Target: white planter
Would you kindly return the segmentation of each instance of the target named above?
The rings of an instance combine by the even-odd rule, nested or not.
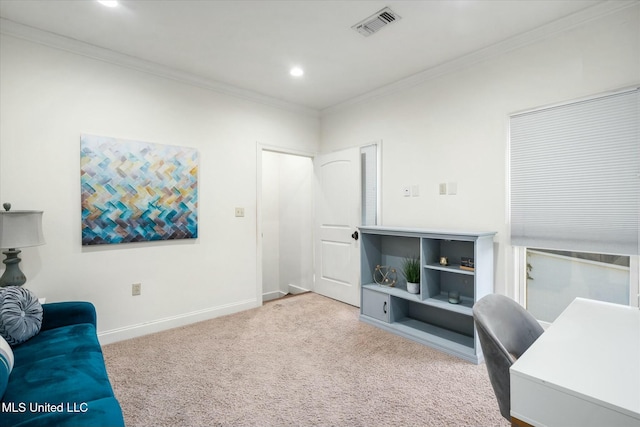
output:
[[[407,282],[407,291],[410,293],[414,294],[418,294],[420,291],[420,287],[419,283],[415,283]]]

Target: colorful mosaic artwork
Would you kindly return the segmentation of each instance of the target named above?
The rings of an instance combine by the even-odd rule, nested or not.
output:
[[[81,135],[81,146],[82,245],[92,245],[197,238],[197,202],[198,154],[195,149],[88,135]]]

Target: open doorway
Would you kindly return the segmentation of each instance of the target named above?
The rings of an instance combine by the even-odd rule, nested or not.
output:
[[[364,146],[341,150],[325,155],[316,155],[257,144],[257,274],[256,301],[263,302],[308,291],[316,292],[359,307],[359,244],[356,229],[358,225],[374,225],[380,223],[381,140]],[[335,224],[336,212],[345,210],[345,205],[355,204],[353,211],[358,213],[340,233],[346,232],[347,245],[355,251],[348,250],[350,256],[323,256],[330,253],[319,246],[322,241],[318,226],[324,211],[322,202],[327,202],[331,194],[339,195],[338,202],[334,202],[329,224]],[[348,169],[355,168],[355,179],[344,180],[339,177],[322,184],[319,163],[328,156],[341,156],[353,151],[355,155],[349,163]],[[331,294],[319,283],[324,279],[332,283],[340,282],[339,277],[350,277],[347,282],[354,291],[350,300]],[[339,274],[345,268],[354,269],[355,273]],[[334,237],[329,246],[334,247],[338,241]],[[354,191],[348,191],[353,185]]]
[[[313,282],[313,162],[311,157],[261,149],[261,201],[260,205],[261,225],[260,231],[262,258],[262,277],[261,296],[263,302],[312,290]]]

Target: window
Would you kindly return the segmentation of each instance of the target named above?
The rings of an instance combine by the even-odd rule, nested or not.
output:
[[[634,89],[514,115],[510,119],[510,204],[511,244],[518,247],[520,271],[522,279],[521,300],[539,320],[552,321],[577,296],[638,306],[638,256],[640,249],[640,91]]]
[[[580,297],[627,305],[632,303],[630,292],[630,256],[610,255],[561,251],[555,251],[526,248],[526,306],[529,312],[533,314],[536,319],[546,322],[552,322],[571,302],[576,297]]]

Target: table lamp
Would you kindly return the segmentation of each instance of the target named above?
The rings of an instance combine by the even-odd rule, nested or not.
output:
[[[21,260],[18,256],[21,252],[20,248],[41,245],[45,243],[42,231],[42,219],[43,211],[10,211],[11,204],[5,202],[3,205],[5,211],[0,211],[0,248],[8,250],[1,252],[7,257],[2,261],[6,266],[4,273],[0,279],[0,287],[13,286],[22,286],[26,281],[26,277],[19,268],[19,264]]]

